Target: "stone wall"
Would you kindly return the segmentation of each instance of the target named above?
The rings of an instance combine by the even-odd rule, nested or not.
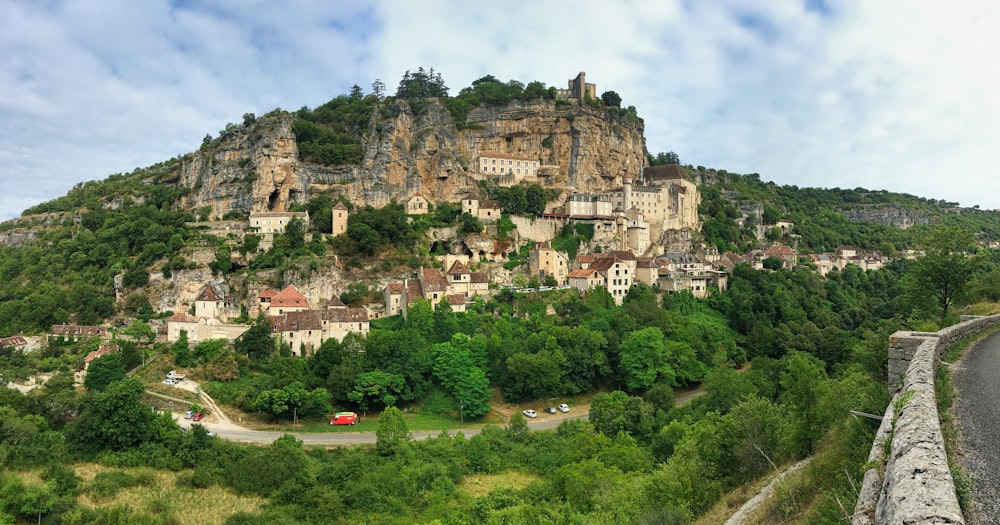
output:
[[[510,218],[515,225],[519,236],[522,242],[529,240],[536,242],[545,242],[550,241],[557,236],[564,225],[566,221],[562,219],[532,218],[511,215]]]
[[[976,335],[1000,324],[1000,315],[972,319],[933,333],[921,332],[896,332],[889,340],[889,388],[895,395],[885,413],[868,459],[878,465],[865,473],[852,521],[853,525],[912,523],[964,523],[947,460],[937,409],[934,378],[941,354],[960,340]]]

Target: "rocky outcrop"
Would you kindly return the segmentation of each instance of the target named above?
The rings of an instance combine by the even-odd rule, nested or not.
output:
[[[480,152],[503,153],[539,160],[546,168],[537,179],[549,188],[596,192],[620,183],[621,176],[637,177],[647,160],[641,120],[574,102],[556,104],[549,100],[515,101],[500,107],[485,107],[472,110],[460,131],[449,112],[437,99],[431,99],[415,114],[407,101],[397,101],[374,112],[369,132],[363,138],[363,157],[359,165],[324,166],[300,162],[292,124],[294,116],[283,112],[261,117],[251,126],[235,126],[223,135],[183,158],[177,176],[165,179],[191,190],[180,205],[193,211],[210,207],[213,220],[228,213],[272,210],[281,211],[321,194],[344,195],[357,205],[382,206],[394,200],[400,203],[418,192],[432,201],[458,201],[463,194],[477,190],[476,158]]]
[[[873,206],[853,209],[840,210],[853,222],[869,223],[878,224],[905,229],[915,225],[921,225],[930,223],[930,219],[923,214],[922,210],[909,210],[896,207]]]

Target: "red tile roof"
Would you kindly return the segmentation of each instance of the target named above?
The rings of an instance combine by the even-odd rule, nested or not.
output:
[[[51,334],[54,336],[100,336],[106,334],[106,330],[102,327],[98,326],[78,325],[71,325],[64,324],[60,325],[53,325],[51,328]]]
[[[223,300],[216,289],[210,284],[206,284],[201,293],[196,300],[199,301],[205,301],[214,302]]]
[[[199,316],[192,316],[187,314],[183,312],[175,312],[171,317],[166,320],[169,322],[174,322],[195,323],[200,322],[203,318]]]
[[[421,270],[421,286],[425,292],[438,292],[445,291],[447,287],[447,283],[442,274],[437,269],[431,268]]]
[[[471,283],[489,283],[489,276],[488,272],[472,272],[470,279]]]
[[[271,307],[295,307],[308,308],[308,301],[294,286],[290,285],[271,298]]]
[[[452,275],[469,274],[470,272],[466,266],[460,261],[456,260],[452,265],[448,272],[447,271],[448,275]]]
[[[369,318],[368,311],[363,308],[342,308],[338,309],[328,310],[322,312],[322,319],[332,322],[368,322]]]

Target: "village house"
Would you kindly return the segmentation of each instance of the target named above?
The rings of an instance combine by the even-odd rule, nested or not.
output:
[[[239,311],[226,299],[221,288],[221,283],[210,283],[205,285],[201,292],[195,301],[195,315],[198,316],[213,319],[217,319],[222,322],[228,321],[230,317],[235,317],[239,315]]]
[[[567,255],[563,252],[558,251],[552,248],[548,242],[538,242],[533,245],[529,252],[528,260],[529,276],[533,278],[537,278],[544,283],[545,278],[550,275],[555,279],[557,285],[562,285],[566,284],[569,272],[569,264]]]
[[[118,345],[113,343],[109,343],[103,344],[97,350],[89,352],[85,358],[83,368],[82,368],[74,373],[74,379],[77,384],[82,384],[86,377],[91,362],[100,357],[120,352],[120,349]]]
[[[10,337],[0,338],[0,348],[8,347],[20,350],[24,350],[27,346],[27,341],[24,337],[20,336],[12,336]]]
[[[335,236],[345,234],[347,230],[349,215],[349,211],[343,202],[338,202],[338,204],[332,208],[331,215],[332,213],[332,235]]]
[[[493,175],[500,174],[515,175],[515,183],[520,182],[525,176],[536,177],[539,166],[537,158],[515,155],[504,153],[484,153],[480,152],[478,161],[475,163],[480,173]]]
[[[408,199],[405,204],[405,212],[409,215],[417,215],[424,214],[429,212],[429,202],[425,197],[418,193]]]
[[[777,244],[769,247],[764,251],[765,258],[773,257],[781,260],[784,268],[790,269],[794,268],[798,261],[798,255],[791,247],[784,245]]]
[[[61,339],[65,341],[77,341],[84,338],[105,338],[109,335],[106,328],[99,326],[79,325],[71,324],[51,325],[49,339]]]
[[[610,293],[617,304],[621,305],[625,296],[635,281],[636,259],[630,252],[614,252],[608,256],[600,258],[591,264],[589,269],[598,271],[603,276],[605,289]]]
[[[604,286],[604,276],[597,270],[589,268],[573,269],[568,275],[568,284],[582,293],[600,286]]]
[[[251,212],[249,218],[249,223],[251,232],[258,234],[261,238],[258,248],[261,251],[267,251],[273,246],[274,238],[278,235],[284,233],[286,227],[291,220],[297,218],[303,222],[303,232],[307,232],[309,225],[309,216],[308,212]]]
[[[262,311],[268,316],[279,316],[287,312],[305,310],[309,308],[308,300],[294,286],[290,285],[278,292],[268,289],[258,295],[259,303]]]
[[[167,330],[166,339],[168,343],[176,342],[180,337],[181,332],[186,332],[188,343],[194,345],[202,341],[214,339],[222,339],[228,341],[234,341],[251,327],[247,325],[223,323],[215,319],[189,315],[182,312],[177,312],[167,319],[166,326]]]

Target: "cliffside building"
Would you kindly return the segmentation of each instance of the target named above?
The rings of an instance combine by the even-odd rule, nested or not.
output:
[[[348,224],[349,212],[346,206],[340,201],[332,210],[332,235],[335,236],[346,233]]]
[[[568,89],[557,89],[556,93],[558,98],[584,100],[588,94],[593,99],[597,99],[596,84],[587,83],[585,78],[586,72],[581,72],[574,78],[568,80]]]
[[[308,212],[251,212],[249,218],[250,228],[251,232],[258,234],[262,237],[258,248],[262,251],[267,251],[273,246],[274,236],[284,233],[285,229],[290,221],[295,218],[302,220],[304,224],[303,232],[308,231],[309,221],[309,216]]]

